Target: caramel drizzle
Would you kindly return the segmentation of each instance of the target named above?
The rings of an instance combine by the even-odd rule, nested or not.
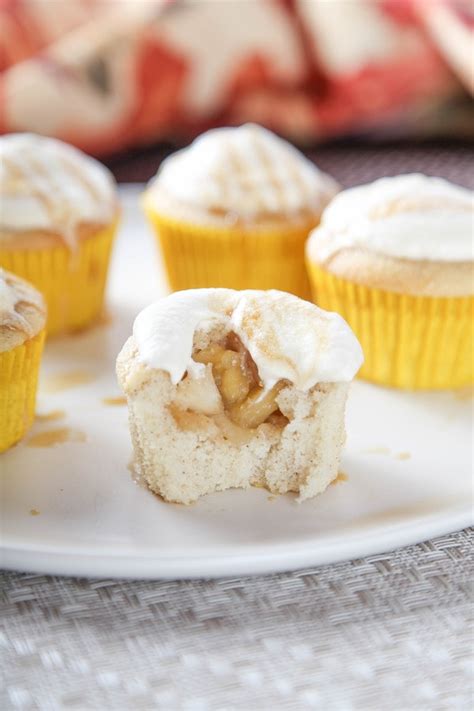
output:
[[[3,163],[9,172],[27,182],[32,195],[42,204],[45,209],[51,224],[56,230],[59,223],[62,227],[61,233],[65,240],[70,246],[74,246],[76,239],[76,230],[78,221],[75,217],[76,208],[80,202],[80,198],[71,196],[64,187],[69,177],[73,176],[77,184],[81,185],[84,192],[90,196],[98,207],[101,203],[101,196],[95,185],[87,177],[87,171],[81,171],[69,156],[52,156],[49,150],[43,160],[40,158],[41,152],[35,152],[33,145],[27,154],[24,150],[17,159],[10,154],[2,157]]]
[[[249,149],[244,151],[236,147],[230,137],[226,146],[229,157],[229,163],[226,167],[225,175],[218,176],[221,180],[220,186],[224,200],[232,201],[231,190],[237,190],[240,196],[235,196],[236,204],[252,191],[252,200],[259,208],[255,211],[261,214],[271,214],[282,211],[294,211],[296,206],[291,203],[289,195],[289,189],[295,194],[305,193],[307,203],[311,204],[315,197],[309,183],[298,168],[298,162],[294,156],[288,155],[284,160],[284,165],[279,165],[263,142],[259,138],[258,134],[254,134],[251,138]],[[258,190],[254,189],[252,185],[246,178],[249,174],[256,174],[261,176],[261,183]]]

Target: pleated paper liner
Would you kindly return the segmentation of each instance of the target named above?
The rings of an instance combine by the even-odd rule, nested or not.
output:
[[[360,285],[332,275],[309,260],[308,265],[314,302],[321,308],[341,314],[355,332],[364,350],[365,362],[359,373],[359,377],[378,384],[406,389],[447,389],[471,385],[474,381],[473,343],[474,335],[473,315],[474,301],[473,296],[459,297],[434,297],[405,295]]]
[[[36,250],[25,249],[21,250],[0,249],[0,266],[30,282],[44,295],[48,310],[47,336],[79,330],[94,321],[100,314],[102,307],[110,254],[117,224],[115,223],[89,237],[79,241],[76,251],[69,249],[66,245]]]
[[[179,222],[157,214],[144,203],[144,209],[156,233],[158,244],[161,249],[171,290],[207,287],[223,287],[237,289],[277,289],[289,292],[310,300],[310,287],[304,263],[304,245],[310,231],[308,227],[269,232],[244,230],[237,227],[225,228],[207,227]]]
[[[0,452],[4,451],[19,441],[30,427],[34,419],[38,376],[45,335],[44,328],[38,335],[9,351],[0,352]]]

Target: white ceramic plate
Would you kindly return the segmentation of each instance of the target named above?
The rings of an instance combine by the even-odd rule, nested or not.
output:
[[[113,259],[108,297],[110,321],[84,334],[52,342],[46,348],[37,411],[44,415],[64,410],[63,418],[38,420],[24,442],[1,456],[3,566],[12,569],[74,575],[163,578],[220,576],[288,570],[377,553],[459,529],[472,523],[472,463],[471,398],[460,393],[405,394],[356,382],[351,391],[347,416],[348,439],[341,469],[345,476],[318,498],[299,505],[292,496],[273,497],[263,490],[231,491],[210,496],[189,507],[167,504],[133,481],[128,466],[131,454],[125,406],[105,404],[104,399],[120,396],[113,371],[116,354],[130,332],[133,319],[139,309],[164,292],[164,282],[151,237],[137,209],[137,188],[122,188],[125,209],[124,222]],[[46,438],[71,440],[55,446],[40,446]]]

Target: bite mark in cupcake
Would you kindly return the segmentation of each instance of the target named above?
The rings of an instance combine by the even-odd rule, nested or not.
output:
[[[223,289],[204,289],[176,293],[149,306],[136,318],[133,336],[128,340],[118,358],[117,369],[120,384],[127,396],[136,464],[149,487],[169,501],[189,503],[207,493],[233,487],[264,486],[274,493],[297,492],[302,500],[321,493],[337,474],[341,447],[344,439],[344,411],[348,385],[363,360],[360,346],[343,320],[335,314],[327,314],[308,303],[283,292],[234,291]]]

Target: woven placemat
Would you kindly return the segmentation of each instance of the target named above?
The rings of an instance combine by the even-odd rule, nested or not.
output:
[[[2,632],[0,639],[5,686],[2,709],[155,709],[193,711],[239,709],[349,709],[450,711],[471,709],[473,620],[472,587],[474,530],[468,530],[388,554],[284,575],[215,581],[149,582],[92,581],[33,575],[5,574],[2,578]]]

